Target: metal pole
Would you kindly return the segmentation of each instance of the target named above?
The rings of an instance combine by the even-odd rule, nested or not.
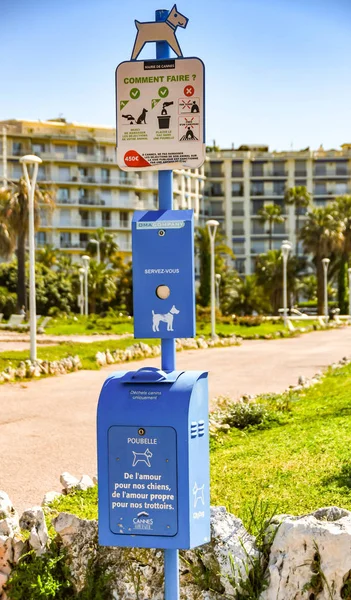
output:
[[[101,263],[100,248],[100,243],[101,242],[97,241],[97,261],[99,265]]]
[[[88,316],[88,268],[89,268],[87,264],[85,267],[85,315]]]
[[[215,329],[215,253],[214,236],[210,236],[211,259],[211,337],[214,338],[216,334]]]
[[[34,362],[37,358],[36,329],[36,308],[35,285],[35,240],[34,217],[34,196],[38,170],[38,164],[36,161],[33,166],[32,182],[30,180],[28,172],[27,163],[23,162],[23,167],[25,179],[27,184],[28,194],[29,227],[29,283],[30,287],[29,302],[30,324],[30,360]]]
[[[3,186],[6,190],[8,181],[7,176],[7,133],[5,125],[2,130],[3,138],[2,137],[3,155]]]
[[[81,272],[79,276],[80,284],[80,301],[79,305],[80,307],[80,314],[83,315],[84,309],[84,289],[83,285],[84,281],[84,269],[83,272]]]
[[[284,319],[284,325],[286,328],[287,324],[287,256],[283,251],[283,299]]]
[[[179,586],[179,551],[165,549],[164,556],[165,600],[179,600],[180,595]],[[158,171],[159,202],[159,209],[164,210],[171,210],[173,206],[173,175],[172,170]],[[175,370],[175,339],[161,339],[161,364],[163,370]],[[156,58],[162,60],[170,57],[170,49],[167,42],[156,42]],[[165,21],[168,15],[168,10],[156,10],[155,17],[156,22]]]

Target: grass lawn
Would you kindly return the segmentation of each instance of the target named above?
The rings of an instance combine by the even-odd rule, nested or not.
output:
[[[81,360],[83,369],[96,370],[100,368],[96,363],[95,356],[98,351],[105,351],[109,348],[112,352],[117,349],[124,349],[136,342],[143,341],[149,345],[159,344],[159,340],[136,340],[129,338],[117,340],[109,340],[100,342],[82,343],[76,343],[72,342],[64,343],[52,346],[38,346],[37,353],[39,359],[45,359],[50,361],[62,359],[70,355],[78,355]],[[29,349],[25,351],[6,351],[0,353],[0,372],[6,368],[11,361],[12,366],[17,366],[19,362],[24,360],[29,359]]]
[[[221,434],[219,438],[212,442],[211,461],[212,503],[226,506],[228,510],[239,515],[256,502],[270,505],[278,513],[302,514],[323,506],[337,505],[351,510],[351,451],[350,447],[351,431],[351,365],[329,373],[322,383],[302,392],[294,392],[290,401],[291,412],[281,414],[281,422],[273,425],[270,429],[256,430],[245,430],[231,429],[228,434]],[[262,397],[262,401],[270,406],[282,401],[282,395],[271,399]]]
[[[351,509],[351,452],[350,448],[351,430],[351,365],[329,373],[321,383],[305,391],[268,397],[264,396],[259,399],[271,410],[288,403],[292,410],[276,413],[279,420],[269,429],[240,431],[232,428],[228,434],[221,434],[211,442],[211,504],[224,505],[230,511],[249,521],[249,511],[255,504],[259,511],[271,514],[288,513],[299,515],[324,506],[333,505]],[[83,518],[97,518],[97,487],[85,492],[79,492],[57,499],[52,505],[54,517],[60,511],[72,512]]]
[[[220,323],[216,324],[216,333],[222,335],[236,335],[245,339],[255,338],[255,336],[263,336],[282,331],[289,333],[289,329],[285,326],[281,319],[277,321],[267,321],[255,326],[251,326],[231,324],[226,324]],[[211,335],[211,323],[197,322],[197,335]],[[295,327],[300,328],[304,327],[311,328],[317,321],[308,320],[306,323],[299,321],[292,321]]]

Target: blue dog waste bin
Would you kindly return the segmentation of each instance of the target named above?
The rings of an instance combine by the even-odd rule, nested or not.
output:
[[[210,541],[209,454],[208,414],[208,381],[206,372],[166,372],[153,368],[142,368],[134,372],[116,372],[107,379],[100,394],[97,417],[99,512],[99,544],[109,546],[174,549],[189,549]]]

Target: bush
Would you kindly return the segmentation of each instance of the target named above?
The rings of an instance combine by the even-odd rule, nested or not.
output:
[[[9,319],[10,315],[16,312],[17,300],[16,294],[8,291],[5,287],[0,287],[0,313],[4,314],[5,319]]]
[[[272,422],[277,420],[277,415],[275,415],[271,412],[263,405],[258,403],[241,400],[237,403],[233,404],[225,418],[224,423],[228,424],[232,427],[242,430],[251,427],[256,427],[263,428],[270,425]]]

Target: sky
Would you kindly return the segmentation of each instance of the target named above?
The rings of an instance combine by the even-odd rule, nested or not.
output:
[[[177,36],[184,56],[199,56],[206,66],[206,142],[228,148],[245,144],[267,144],[271,150],[281,150],[324,147],[335,148],[346,142],[351,143],[351,34],[351,0],[178,0],[178,10],[189,18],[187,29],[177,29]],[[0,42],[0,120],[12,118],[46,119],[63,115],[68,121],[115,126],[114,72],[119,63],[130,59],[136,32],[134,21],[152,21],[157,8],[172,8],[172,3],[155,4],[149,0],[0,0],[1,37]],[[155,44],[147,44],[139,58],[155,58]]]

